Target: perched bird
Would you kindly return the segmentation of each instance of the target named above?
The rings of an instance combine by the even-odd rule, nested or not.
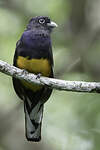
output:
[[[14,66],[28,71],[28,72],[36,74],[37,76],[40,74],[43,76],[45,76],[53,78],[53,62],[52,47],[50,35],[51,32],[54,27],[57,27],[57,24],[53,22],[47,17],[42,16],[38,16],[31,19],[20,39],[17,43],[13,62]],[[13,77],[13,85],[16,93],[19,97],[21,99],[24,101],[25,122],[26,136],[27,140],[37,142],[41,140],[41,127],[43,114],[43,110],[44,104],[48,99],[52,93],[52,89],[39,85],[35,85],[27,82],[26,81],[17,79]]]

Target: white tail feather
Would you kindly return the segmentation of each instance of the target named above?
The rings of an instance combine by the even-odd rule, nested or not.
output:
[[[29,115],[27,108],[27,106],[25,103],[25,120],[26,132],[26,136],[28,140],[33,141],[40,141],[41,137],[41,126],[43,114],[43,105],[41,105],[40,101],[32,110]]]

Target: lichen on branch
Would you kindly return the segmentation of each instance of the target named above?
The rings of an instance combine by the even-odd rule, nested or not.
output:
[[[85,92],[90,93],[88,92],[95,93],[100,93],[100,82],[91,82],[75,81],[71,81],[61,80],[53,78],[43,77],[44,76],[36,77],[38,76],[32,73],[28,73],[28,72],[11,65],[5,62],[0,60],[0,72],[1,72],[10,76],[12,76],[21,80],[24,80],[30,83],[41,85],[48,86],[49,88],[53,88],[53,89],[66,91],[81,92]]]

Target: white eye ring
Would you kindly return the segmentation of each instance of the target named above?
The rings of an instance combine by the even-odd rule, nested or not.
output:
[[[45,22],[45,19],[41,19],[43,18],[39,19],[39,23],[42,24],[46,23]]]

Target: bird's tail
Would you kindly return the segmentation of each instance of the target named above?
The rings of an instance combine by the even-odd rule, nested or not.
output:
[[[37,105],[33,107],[26,101],[24,103],[25,118],[25,122],[26,136],[27,140],[30,141],[39,142],[41,139],[41,127],[42,123],[43,111],[43,104],[39,103],[41,102],[37,103]]]

